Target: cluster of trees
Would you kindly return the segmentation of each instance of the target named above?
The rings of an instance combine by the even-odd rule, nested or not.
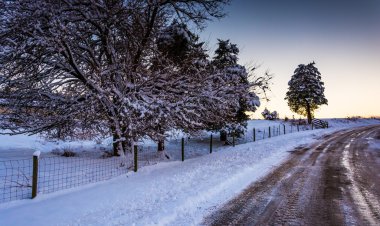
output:
[[[4,109],[0,123],[0,129],[9,134],[30,133],[42,133],[61,137],[76,136],[79,132],[113,137],[114,153],[122,155],[131,149],[133,144],[144,136],[159,142],[159,149],[163,149],[166,131],[173,129],[180,129],[189,133],[202,129],[215,130],[235,130],[244,127],[247,119],[246,111],[255,111],[260,104],[258,93],[268,89],[269,74],[258,77],[254,76],[252,71],[237,63],[239,48],[227,40],[218,40],[218,47],[213,57],[209,57],[204,43],[199,41],[196,31],[205,26],[206,20],[223,17],[222,8],[229,0],[62,0],[58,1],[42,0],[2,0],[0,6],[0,96]]]
[[[278,113],[277,112],[277,111],[270,112],[266,107],[262,113],[261,113],[264,119],[267,120],[277,120],[279,117]]]

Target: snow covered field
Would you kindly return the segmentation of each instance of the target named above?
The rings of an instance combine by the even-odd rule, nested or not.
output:
[[[217,152],[196,158],[188,159],[184,162],[177,161],[163,162],[150,166],[143,167],[136,173],[131,172],[113,179],[44,195],[39,195],[35,200],[23,200],[0,204],[0,225],[196,225],[201,223],[203,217],[217,208],[243,190],[246,186],[262,177],[279,164],[289,155],[289,151],[300,145],[307,145],[322,135],[346,128],[380,123],[380,120],[368,120],[362,119],[357,121],[339,120],[329,120],[330,129],[320,130],[312,130],[278,136],[253,143],[240,144],[235,147],[219,147]],[[16,158],[19,152],[24,156],[24,151],[31,147],[47,152],[54,148],[67,144],[46,142],[36,136],[25,137],[25,144],[16,147],[23,139],[14,137],[13,141],[7,136],[0,136],[0,158],[5,159]],[[99,150],[107,148],[107,144],[96,144],[96,142],[73,142],[69,145],[89,150],[95,147]],[[272,122],[261,120],[250,121],[248,131],[257,128],[265,128],[269,126],[278,126],[278,122]],[[10,147],[14,148],[12,152],[6,151]],[[174,145],[176,139],[167,145]],[[198,143],[203,143],[200,138]]]
[[[49,153],[54,150],[65,149],[69,149],[79,153],[82,152],[100,152],[108,150],[109,152],[111,149],[111,144],[112,140],[109,138],[103,140],[65,141],[47,140],[38,135],[16,135],[12,136],[6,135],[0,135],[0,161],[10,159],[30,158],[34,151],[40,151],[43,153]],[[279,125],[283,125],[283,121],[253,120],[248,122],[247,132],[242,140],[247,140],[252,139],[253,128],[256,128],[257,140],[265,138],[268,138],[268,127],[274,127],[277,129]],[[192,143],[192,146],[201,146],[208,150],[208,140],[211,133],[207,132],[201,132],[196,136],[186,140],[187,143]],[[168,139],[166,146],[166,149],[170,152],[173,147],[178,148],[180,140],[184,135],[180,132],[172,132]],[[156,149],[156,144],[149,140],[145,140],[140,143],[148,149]],[[287,127],[286,128],[287,133],[291,133],[291,128],[289,123],[286,123]],[[215,141],[217,140],[220,134],[214,134]],[[173,157],[179,158],[172,150]],[[292,132],[296,132],[296,127],[293,126]],[[203,144],[207,142],[207,146]],[[282,128],[280,133],[283,133]],[[216,143],[217,147],[220,144]],[[199,147],[195,148],[199,150]]]

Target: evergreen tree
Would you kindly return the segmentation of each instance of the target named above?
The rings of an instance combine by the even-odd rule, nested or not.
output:
[[[168,60],[170,64],[176,64],[178,69],[184,69],[192,66],[193,65],[188,65],[189,61],[196,59],[206,60],[208,56],[204,47],[204,42],[199,42],[199,36],[195,34],[189,30],[186,24],[180,23],[175,19],[159,36],[157,40],[157,44],[158,52],[156,55],[157,61],[162,66],[166,65],[161,62],[164,59]]]
[[[237,65],[239,50],[236,44],[232,44],[229,40],[224,40],[218,39],[218,47],[215,51],[215,55],[213,59],[213,63],[217,68],[222,69],[229,67],[233,67]]]
[[[294,72],[294,74],[288,84],[289,86],[288,91],[286,94],[285,100],[288,100],[288,105],[292,111],[304,116],[307,116],[309,125],[314,116],[314,112],[320,105],[327,104],[328,102],[324,94],[324,84],[321,80],[321,74],[315,66],[315,61],[306,65],[300,64]]]
[[[259,100],[256,94],[251,93],[250,89],[253,84],[250,83],[248,79],[249,75],[245,67],[240,65],[237,63],[238,59],[239,50],[236,44],[232,44],[229,40],[222,40],[218,39],[218,47],[215,52],[212,63],[217,70],[223,71],[223,75],[227,78],[228,81],[226,85],[239,87],[240,91],[236,93],[236,97],[239,103],[239,107],[232,118],[227,119],[219,125],[213,125],[214,129],[221,130],[221,137],[224,141],[226,133],[234,132],[236,136],[237,135],[243,134],[246,128],[249,117],[246,113],[248,111],[255,111],[257,106],[259,105]]]
[[[165,70],[168,68],[174,72],[181,74],[186,74],[194,76],[200,73],[209,62],[203,42],[199,42],[199,36],[189,30],[186,24],[180,23],[175,19],[171,24],[171,25],[164,29],[156,40],[157,49],[153,59],[151,70],[156,71]],[[157,133],[155,139],[158,144],[158,151],[164,151],[165,147],[165,132],[170,130],[168,121],[173,120],[166,115],[163,115],[163,117],[157,117]],[[203,73],[204,77],[207,77],[206,73]]]

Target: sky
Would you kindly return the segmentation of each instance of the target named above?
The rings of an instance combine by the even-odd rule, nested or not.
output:
[[[239,63],[248,66],[261,66],[257,74],[263,73],[268,69],[274,76],[269,96],[270,102],[263,101],[260,108],[254,113],[254,118],[260,118],[262,110],[266,107],[271,111],[275,110],[279,112],[281,118],[286,117],[300,117],[289,110],[287,103],[284,99],[288,86],[288,82],[299,64],[306,64],[314,61],[322,76],[322,80],[325,84],[325,95],[328,100],[328,105],[321,106],[315,113],[316,118],[327,118],[361,116],[380,116],[380,0],[232,0],[231,4],[225,7],[226,16],[222,19],[209,22],[207,28],[201,32],[201,39],[207,43],[211,53],[215,50],[217,38],[228,39],[240,47]]]

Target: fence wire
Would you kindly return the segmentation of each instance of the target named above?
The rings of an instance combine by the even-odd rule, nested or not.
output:
[[[242,144],[257,141],[263,140],[271,138],[288,134],[293,133],[304,131],[312,129],[310,125],[287,125],[282,124],[275,126],[265,127],[255,128],[247,131],[242,135],[235,137],[235,144]],[[230,135],[228,138],[229,143],[232,143],[233,139]],[[255,137],[254,135],[255,132]]]
[[[64,157],[60,156],[46,157],[40,157],[38,165],[38,193],[49,193],[109,179],[116,176],[124,174],[133,169],[135,165],[133,153],[127,153],[126,158],[116,157],[93,158],[83,157]],[[212,138],[212,145],[210,142],[211,136],[184,138],[184,159],[194,158],[203,155],[209,154],[211,146],[213,152],[226,145],[232,145],[234,140],[236,145],[265,139],[291,133],[313,129],[309,126],[305,125],[290,125],[286,126],[281,125],[262,128],[255,128],[238,137],[232,138],[230,135],[227,142],[220,140],[220,136],[214,134]],[[0,161],[0,203],[14,200],[31,198],[33,160],[28,159]],[[157,147],[140,145],[137,149],[137,164],[138,168],[155,164],[161,161],[181,160],[181,139],[173,142],[167,147],[165,152],[157,152]]]
[[[162,152],[157,152],[157,147],[148,147],[138,146],[137,158],[138,160],[138,168],[140,168],[148,165],[152,165],[156,164],[161,161],[165,161],[170,159],[170,156],[166,154],[168,153]]]
[[[49,193],[64,189],[75,187],[87,184],[105,180],[124,174],[130,169],[133,163],[131,162],[130,158],[124,159],[119,157],[97,158],[92,159],[76,157],[44,157],[39,160],[38,190],[39,193]]]
[[[22,159],[18,160],[14,160],[0,161],[0,202],[6,202],[16,200],[29,198],[31,197],[32,171],[32,159]]]

